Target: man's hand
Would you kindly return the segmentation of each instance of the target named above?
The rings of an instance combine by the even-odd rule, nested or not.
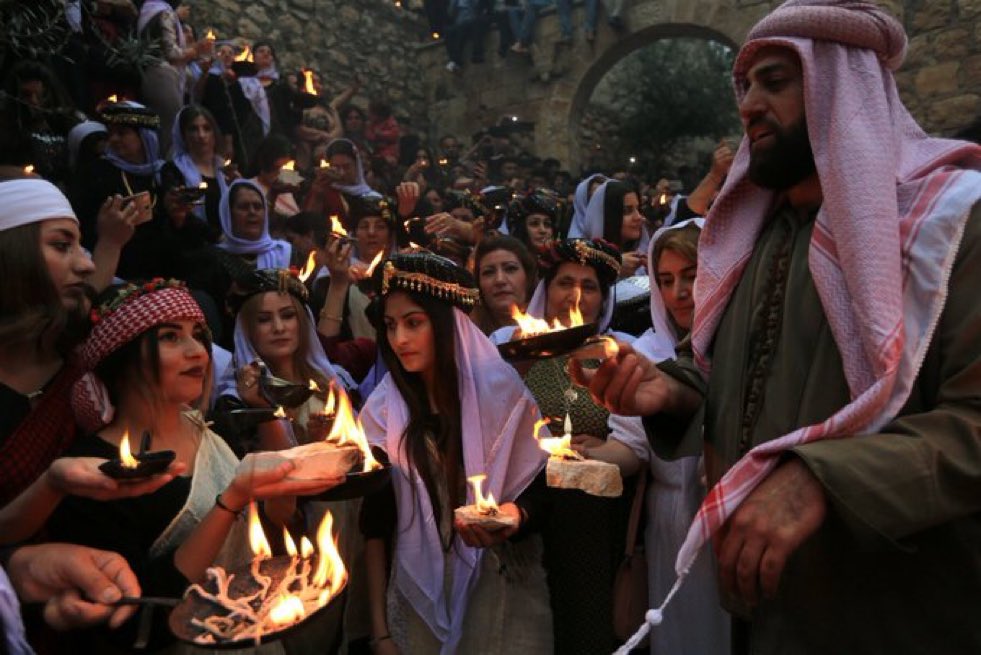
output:
[[[710,172],[714,179],[720,182],[726,177],[733,162],[735,154],[733,149],[727,140],[723,139],[718,145],[714,152]]]
[[[619,349],[616,358],[605,359],[596,370],[585,370],[580,362],[573,358],[569,360],[569,373],[576,384],[587,387],[595,403],[605,406],[612,413],[627,416],[645,416],[665,411],[676,413],[693,412],[699,401],[698,394],[692,389],[660,371],[655,364],[638,353],[628,343],[617,341]]]
[[[774,470],[741,504],[726,523],[715,544],[723,590],[753,605],[757,603],[761,593],[768,599],[776,595],[783,569],[788,559],[804,541],[814,534],[824,521],[827,503],[823,487],[803,462],[798,459],[791,459]]]
[[[44,614],[46,622],[58,629],[68,629],[98,624],[108,620],[110,627],[117,628],[137,610],[136,606],[114,607],[110,605],[124,596],[137,597],[142,593],[137,578],[124,558],[117,554],[76,545],[52,543],[21,547],[11,556],[7,571],[16,592],[24,602],[45,602]]]

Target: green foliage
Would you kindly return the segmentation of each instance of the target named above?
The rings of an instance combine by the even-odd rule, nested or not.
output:
[[[622,141],[654,153],[656,159],[676,145],[694,137],[709,137],[715,139],[742,132],[729,77],[735,53],[721,44],[697,39],[670,39],[659,41],[633,54],[619,65],[614,73],[619,95],[625,95],[631,99],[622,118],[619,136]]]
[[[70,37],[70,29],[64,17],[64,6],[62,0],[0,0],[0,61],[5,57],[39,59],[62,50]]]

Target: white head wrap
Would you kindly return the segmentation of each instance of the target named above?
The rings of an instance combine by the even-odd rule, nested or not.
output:
[[[67,218],[79,222],[68,200],[56,186],[46,180],[38,178],[14,179],[0,183],[0,232],[40,221]]]

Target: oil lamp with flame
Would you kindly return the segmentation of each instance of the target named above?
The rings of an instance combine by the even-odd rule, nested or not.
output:
[[[314,74],[312,70],[303,68],[302,73],[304,77],[304,92],[310,95],[317,96],[319,95],[314,85],[314,79],[313,81]]]
[[[599,460],[585,458],[571,447],[572,423],[568,412],[563,423],[563,435],[559,437],[539,437],[539,430],[549,422],[547,418],[536,422],[533,435],[541,448],[549,454],[546,466],[546,482],[549,487],[567,489],[577,489],[592,495],[603,497],[619,497],[624,490],[619,466]]]
[[[296,164],[295,160],[291,160],[281,167],[281,168],[278,178],[281,183],[291,186],[298,186],[303,182],[303,178],[295,169]]]
[[[145,432],[141,445],[140,451],[134,455],[131,448],[129,433],[126,429],[120,442],[119,449],[119,458],[107,461],[100,465],[100,470],[109,477],[120,480],[132,480],[145,478],[165,471],[176,458],[176,453],[170,450],[151,452],[147,452],[150,440],[149,432]]]
[[[517,527],[518,518],[502,512],[492,493],[488,493],[486,497],[482,494],[482,484],[487,477],[486,473],[467,477],[467,481],[473,486],[473,504],[459,507],[454,510],[455,518],[466,525],[479,527],[493,531],[508,527]]]
[[[515,333],[515,338],[526,338],[564,330],[584,325],[583,315],[580,310],[581,293],[577,290],[573,305],[570,309],[565,322],[561,321],[558,317],[554,318],[550,326],[547,321],[532,316],[520,310],[516,305],[512,305],[511,312],[512,319],[517,323],[518,329]]]
[[[546,418],[535,422],[534,435],[538,441],[540,448],[549,453],[550,458],[570,460],[584,460],[583,456],[571,448],[572,429],[572,425],[570,416],[567,412],[563,423],[564,431],[563,437],[539,437],[540,429],[549,423],[550,419]]]
[[[34,165],[26,165],[23,170],[25,175],[33,175],[35,169]]]
[[[353,445],[358,448],[363,459],[362,473],[367,473],[371,471],[383,468],[381,463],[374,457],[359,419],[355,419],[350,400],[347,393],[340,387],[337,391],[337,410],[331,430],[326,439],[327,443],[332,443],[338,446]]]

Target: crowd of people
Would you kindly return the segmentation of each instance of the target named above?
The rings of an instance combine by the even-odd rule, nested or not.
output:
[[[906,49],[900,24],[872,3],[791,0],[760,21],[737,56],[733,75],[745,136],[741,145],[720,142],[702,182],[683,195],[667,179],[645,182],[622,170],[563,172],[559,162],[518,151],[506,122],[473,137],[469,150],[449,134],[432,143],[404,133],[384,101],[355,105],[358,85],[325,99],[315,72],[279,72],[274,45],[197,39],[179,2],[145,0],[140,8],[101,2],[81,31],[129,23],[162,54],[137,83],[95,74],[71,94],[51,62],[18,62],[6,76],[0,155],[0,470],[0,653],[198,652],[177,642],[162,611],[133,597],[178,598],[212,566],[249,563],[246,509],[255,501],[274,553],[313,535],[328,510],[349,576],[340,613],[313,615],[302,629],[258,647],[263,653],[603,653],[640,648],[663,654],[832,653],[978,652],[981,638],[972,617],[980,601],[981,312],[970,287],[979,274],[981,149],[971,143],[928,137],[905,111],[891,77]],[[391,464],[391,484],[355,499],[323,500],[345,479],[292,477],[298,463],[276,453],[328,437],[328,393],[350,396],[368,441]],[[568,328],[580,320],[617,343],[617,352],[598,362],[564,354],[532,361],[506,362],[497,347],[523,337],[519,313]],[[625,491],[615,499],[550,486],[538,437],[566,435],[579,456],[616,465]],[[122,483],[101,472],[124,444],[176,453],[167,470],[137,482]],[[456,519],[453,511],[477,500],[467,480],[480,474],[511,526],[493,531]],[[307,390],[293,407],[278,407],[269,385]],[[637,615],[627,592],[639,588],[654,611]],[[455,27],[480,4],[453,2]]]

